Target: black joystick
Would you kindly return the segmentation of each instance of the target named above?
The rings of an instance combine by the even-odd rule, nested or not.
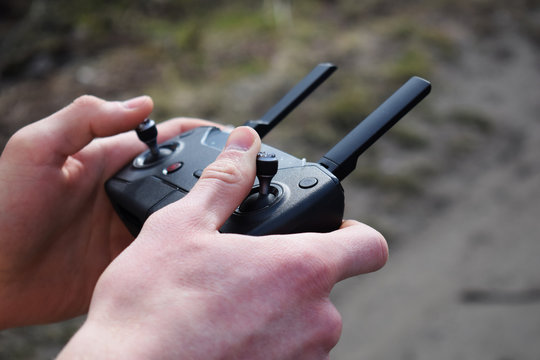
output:
[[[260,152],[257,154],[256,165],[256,175],[259,181],[259,186],[253,190],[251,194],[238,209],[242,212],[252,211],[261,209],[273,203],[276,199],[279,193],[277,189],[271,186],[271,181],[278,171],[278,160],[273,153]]]
[[[258,152],[256,160],[256,174],[260,184],[259,189],[259,197],[266,197],[270,195],[270,187],[271,181],[277,172],[278,168],[278,161],[275,154],[263,152]]]
[[[166,146],[158,146],[157,141],[157,136],[158,134],[156,125],[154,121],[148,118],[137,126],[136,131],[138,138],[148,146],[149,151],[142,154],[135,159],[133,165],[138,168],[141,168],[149,166],[170,155],[174,151],[175,147],[170,145]]]
[[[149,147],[151,156],[153,159],[157,159],[160,154],[159,148],[157,144],[157,138],[158,132],[154,121],[148,118],[141,123],[137,126],[136,131],[139,139],[143,142]]]

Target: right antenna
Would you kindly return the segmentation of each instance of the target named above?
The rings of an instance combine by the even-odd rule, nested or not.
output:
[[[367,117],[320,159],[319,163],[330,171],[341,181],[350,173],[355,169],[358,157],[425,97],[428,95],[431,89],[431,84],[427,81],[418,77],[412,77],[408,81]]]

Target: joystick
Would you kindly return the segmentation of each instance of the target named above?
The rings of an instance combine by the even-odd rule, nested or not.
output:
[[[259,210],[271,205],[276,201],[279,195],[279,190],[275,187],[271,185],[272,178],[275,176],[278,170],[278,161],[274,153],[259,152],[256,159],[256,175],[259,182],[259,187],[254,187],[251,193],[239,208],[239,212],[246,212]]]
[[[148,167],[168,156],[175,150],[171,145],[158,146],[157,141],[157,137],[158,133],[156,125],[154,121],[148,118],[137,126],[136,131],[138,138],[148,146],[149,150],[134,159],[133,166],[140,168],[144,167]]]
[[[136,131],[138,138],[143,142],[149,147],[151,157],[155,159],[159,157],[160,153],[159,148],[157,144],[157,136],[158,134],[157,129],[153,120],[147,118],[141,123],[137,126]]]
[[[300,159],[263,143],[257,159],[257,177],[249,195],[220,228],[220,232],[259,235],[302,232],[327,232],[337,229],[341,224],[344,211],[344,192],[340,182],[355,168],[358,157],[427,95],[431,89],[431,83],[418,77],[412,77],[371,114],[315,163]],[[149,216],[160,209],[184,197],[195,185],[205,167],[214,161],[223,149],[229,134],[216,127],[210,126],[198,127],[158,145],[155,123],[148,118],[137,129],[138,137],[150,147],[106,182],[105,187],[115,209],[132,234],[136,236]],[[328,62],[317,66],[265,114],[260,119],[247,121],[245,125],[254,128],[262,138],[335,71],[336,67]]]

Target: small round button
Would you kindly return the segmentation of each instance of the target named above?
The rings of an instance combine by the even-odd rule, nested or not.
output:
[[[171,164],[161,171],[165,175],[167,175],[176,171],[180,169],[183,165],[183,163],[181,162],[175,162]]]
[[[305,189],[311,188],[317,185],[318,183],[318,179],[314,177],[306,177],[301,180],[298,185],[299,185],[300,188]]]

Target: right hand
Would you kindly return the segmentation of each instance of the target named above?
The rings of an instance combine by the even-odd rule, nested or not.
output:
[[[342,279],[376,270],[383,266],[387,258],[387,246],[383,236],[367,226],[353,221],[346,221],[339,230],[329,233],[307,233],[258,237],[219,233],[218,229],[250,191],[255,175],[255,158],[261,142],[254,130],[243,127],[233,131],[223,152],[213,164],[209,165],[196,185],[187,196],[157,212],[148,219],[139,236],[106,270],[97,284],[87,321],[66,347],[60,357],[71,358],[83,355],[91,358],[106,354],[112,358],[177,359],[326,359],[340,337],[342,323],[340,316],[328,297],[333,285]]]

